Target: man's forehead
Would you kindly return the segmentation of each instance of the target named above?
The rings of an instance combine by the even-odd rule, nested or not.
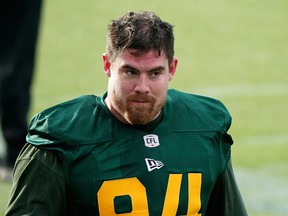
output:
[[[127,48],[123,50],[123,52],[127,52],[132,55],[136,56],[140,56],[145,54],[148,53],[154,53],[155,57],[158,57],[164,54],[165,54],[164,51],[159,50],[155,49],[149,49],[145,50],[139,49],[129,48]]]
[[[119,58],[124,59],[139,59],[137,60],[144,59],[142,60],[149,59],[153,59],[162,61],[163,60],[168,59],[167,56],[164,51],[160,51],[160,53],[158,50],[152,49],[145,51],[136,49],[128,48],[126,49],[124,49],[118,56]]]
[[[138,52],[135,56],[135,52],[131,52],[131,50],[126,50],[121,53],[116,59],[114,63],[118,65],[117,67],[122,68],[133,68],[140,71],[148,71],[154,68],[159,68],[159,67],[163,68],[167,68],[168,66],[168,60],[165,54],[163,54],[159,56],[155,50],[151,50],[147,52],[139,54]]]

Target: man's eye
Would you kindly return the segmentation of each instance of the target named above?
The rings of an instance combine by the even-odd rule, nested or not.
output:
[[[162,72],[156,71],[152,73],[151,72],[151,77],[158,77],[161,73]]]
[[[137,74],[136,71],[131,70],[127,70],[126,72],[125,70],[125,74],[128,76],[136,75]]]

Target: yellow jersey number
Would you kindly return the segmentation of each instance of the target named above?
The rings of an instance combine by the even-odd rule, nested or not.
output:
[[[121,216],[132,215],[139,215],[143,216],[145,215],[149,216],[147,196],[145,188],[139,180],[135,177],[130,178],[115,180],[105,181],[102,185],[97,195],[98,199],[99,211],[100,215],[104,216],[108,215],[110,216],[117,215],[114,210],[114,198],[118,196],[128,195],[131,197],[132,207],[132,211],[129,213],[121,214]],[[164,204],[162,212],[162,216],[169,216],[176,215],[177,210],[179,202],[179,197],[182,178],[182,174],[169,174],[168,184],[167,187]],[[188,206],[187,215],[192,216],[202,216],[198,212],[200,211],[201,205],[201,201],[200,197],[202,177],[201,173],[188,173]]]

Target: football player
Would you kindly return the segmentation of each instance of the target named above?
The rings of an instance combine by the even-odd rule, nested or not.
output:
[[[161,20],[154,12],[130,12],[109,24],[108,29],[107,51],[103,56],[104,71],[108,79],[108,91],[101,96],[87,95],[51,107],[35,115],[30,124],[26,145],[20,154],[15,167],[13,188],[6,214],[10,215],[94,215],[134,215],[169,216],[173,215],[206,216],[243,216],[247,215],[233,172],[231,162],[231,146],[234,142],[228,132],[231,122],[231,117],[223,104],[215,99],[168,89],[168,84],[174,77],[178,61],[174,56],[174,44],[173,25]]]

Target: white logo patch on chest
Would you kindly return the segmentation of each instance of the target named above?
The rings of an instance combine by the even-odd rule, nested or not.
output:
[[[160,145],[158,136],[154,134],[148,134],[150,135],[146,135],[143,137],[144,141],[146,147],[152,148],[156,147]]]
[[[149,172],[155,169],[159,169],[163,167],[164,165],[161,161],[152,159],[150,158],[145,158],[145,161]]]

